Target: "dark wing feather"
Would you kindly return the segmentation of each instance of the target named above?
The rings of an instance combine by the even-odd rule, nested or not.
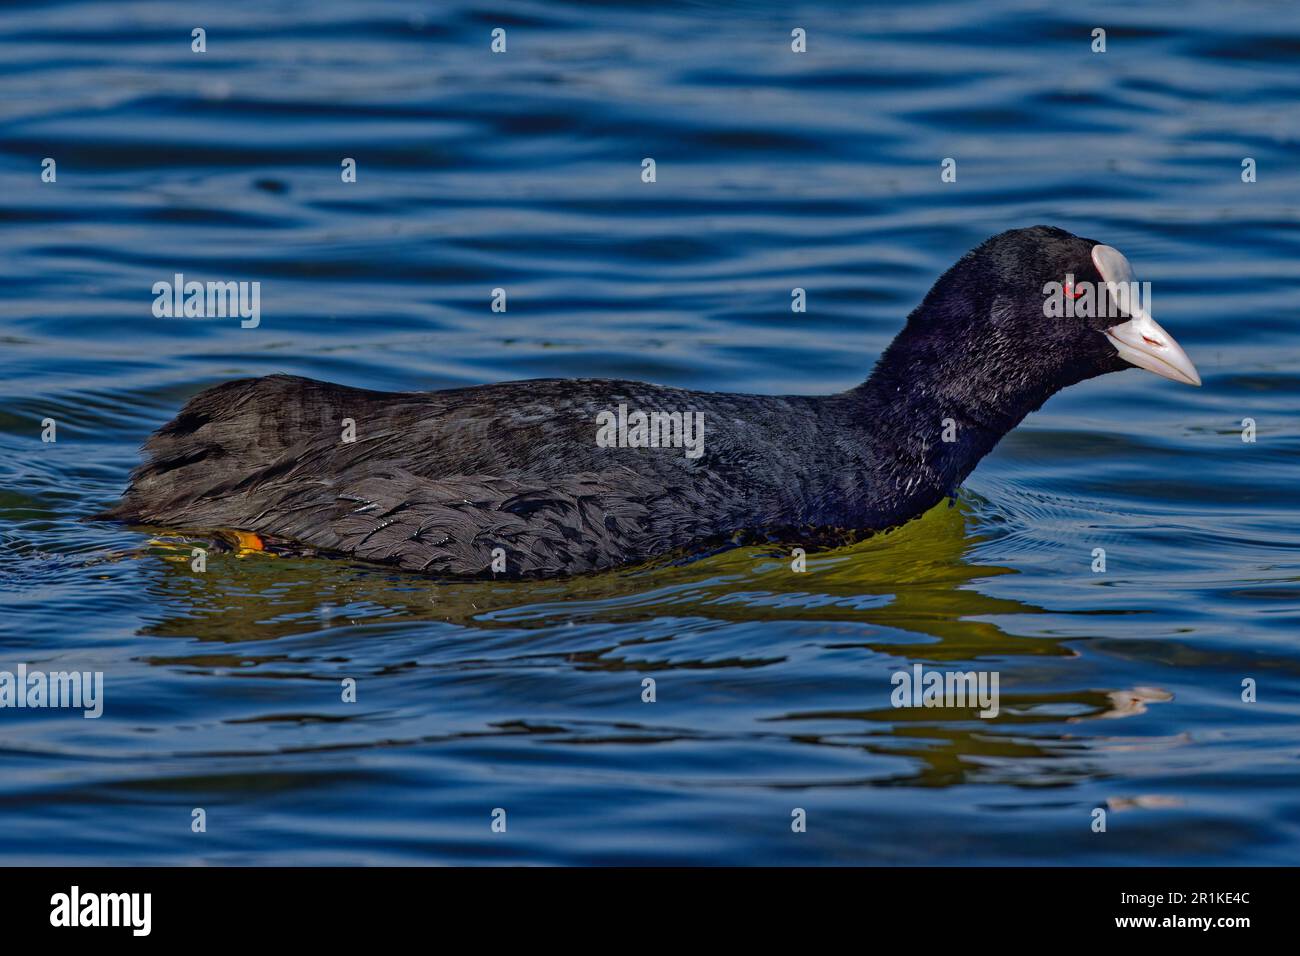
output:
[[[120,505],[101,517],[171,527],[252,531],[407,569],[455,575],[491,574],[493,548],[504,548],[509,576],[546,576],[611,568],[752,529],[813,524],[845,525],[844,509],[869,493],[855,451],[826,438],[844,428],[837,406],[825,400],[701,393],[639,383],[596,380],[542,380],[422,393],[374,393],[286,375],[228,382],[197,395],[145,444],[146,455]],[[596,415],[625,403],[631,408],[697,410],[706,417],[708,441],[702,456],[688,458],[681,448],[601,448],[595,443]],[[355,441],[342,441],[344,418],[355,421]]]

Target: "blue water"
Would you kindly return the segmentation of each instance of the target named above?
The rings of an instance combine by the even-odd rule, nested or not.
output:
[[[61,3],[4,7],[0,30],[0,666],[103,671],[104,717],[63,710],[0,710],[0,863],[452,863],[1288,864],[1300,862],[1300,448],[1297,299],[1300,282],[1300,8],[1289,2],[1107,4],[910,2],[895,5],[233,2]],[[80,520],[117,499],[144,438],[200,389],[233,377],[285,371],[384,390],[438,388],[539,376],[618,376],[716,390],[822,393],[856,385],[940,272],[988,234],[1043,221],[1118,247],[1152,285],[1155,317],[1183,343],[1205,380],[1199,391],[1132,370],[1062,392],[1006,439],[965,484],[957,505],[851,549],[813,556],[803,576],[772,551],[744,550],[682,566],[537,584],[441,583],[338,561],[214,554],[196,575],[185,538]],[[913,665],[1000,673],[1001,714],[892,709],[890,674]],[[261,281],[262,321],[153,318],[151,286],[180,272],[197,279]],[[789,311],[794,286],[808,290],[807,314]],[[808,53],[790,52],[792,28],[807,29]],[[493,28],[507,29],[507,53],[489,52]],[[342,158],[357,159],[358,182],[341,183]],[[507,313],[488,308],[495,287],[509,290]],[[957,159],[957,182],[939,181],[944,157]],[[1093,27],[1107,29],[1107,52],[1090,51]],[[346,677],[358,680],[357,703],[339,700]],[[196,26],[207,29],[207,53],[190,52]],[[1241,181],[1243,157],[1257,161],[1258,182]],[[643,158],[656,159],[657,183],[641,182]],[[57,421],[57,443],[40,441],[44,418]],[[641,701],[643,678],[657,680],[657,702]],[[41,182],[43,158],[57,160],[57,181]]]

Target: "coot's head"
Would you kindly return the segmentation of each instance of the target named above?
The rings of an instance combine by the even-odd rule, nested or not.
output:
[[[1000,233],[963,257],[938,280],[881,361],[905,377],[923,374],[933,388],[947,397],[972,400],[983,406],[1003,404],[1010,418],[1032,410],[1061,388],[1100,374],[1137,366],[1178,382],[1200,385],[1200,376],[1182,348],[1152,317],[1146,287],[1137,283],[1128,260],[1115,248],[1053,227],[1039,226]]]

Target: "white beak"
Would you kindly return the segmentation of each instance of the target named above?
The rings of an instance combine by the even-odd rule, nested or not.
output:
[[[1117,250],[1107,245],[1096,245],[1092,251],[1092,258],[1105,283],[1114,285],[1119,300],[1130,320],[1107,329],[1105,333],[1124,361],[1169,379],[1197,386],[1201,385],[1201,379],[1194,365],[1173,337],[1158,324],[1136,298],[1129,295],[1135,277],[1129,261]]]

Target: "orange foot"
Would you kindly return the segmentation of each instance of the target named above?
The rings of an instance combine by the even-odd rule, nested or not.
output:
[[[264,551],[265,547],[261,538],[254,533],[235,530],[231,532],[235,535],[240,551]]]

